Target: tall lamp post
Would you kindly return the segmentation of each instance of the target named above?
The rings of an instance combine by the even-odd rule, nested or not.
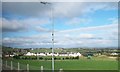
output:
[[[51,7],[51,14],[52,26],[52,72],[54,72],[54,20],[53,11],[53,7]],[[48,4],[52,5],[52,3],[44,2],[40,2],[41,4],[48,5]]]

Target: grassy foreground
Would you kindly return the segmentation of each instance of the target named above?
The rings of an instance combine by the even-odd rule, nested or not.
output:
[[[59,60],[55,61],[55,70],[59,70],[61,68],[64,70],[118,70],[118,61],[113,59],[105,58],[94,58],[90,59],[82,58],[78,60]],[[44,70],[51,70],[51,61],[47,61],[35,60],[17,60],[13,59],[12,62],[13,60],[13,66],[16,66],[17,68],[17,62],[21,63],[20,64],[20,68],[23,69],[27,68],[26,67],[26,64],[29,64],[30,66],[30,70],[40,70],[40,66],[44,66]],[[11,61],[10,59],[9,63]]]

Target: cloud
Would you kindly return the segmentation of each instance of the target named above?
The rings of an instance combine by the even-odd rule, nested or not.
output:
[[[60,31],[58,32],[65,33],[71,32],[69,33],[74,32],[81,32],[92,31],[96,30],[94,31],[100,30],[104,30],[105,31],[111,29],[117,28],[118,26],[118,24],[112,24],[108,25],[98,26],[90,27],[86,27],[74,29],[66,30]]]
[[[58,3],[60,2],[56,3],[53,5],[54,11],[53,11],[55,16],[64,17],[70,17],[68,18],[72,17],[70,18],[74,17],[78,17],[79,16],[88,14],[88,16],[90,12],[91,13],[95,12],[99,10],[114,10],[118,8],[117,4],[118,6],[118,3],[112,2],[113,3],[109,2],[104,3],[106,2],[66,2]]]
[[[36,17],[41,16],[47,15],[47,11],[50,11],[50,7],[52,7],[50,5],[46,6],[42,4],[39,2],[4,2],[2,3],[3,9],[3,14],[6,13],[12,14],[15,15],[26,16],[31,17],[35,17],[38,16]]]
[[[70,25],[74,26],[73,25],[86,24],[90,23],[92,20],[91,19],[87,19],[74,17],[74,18],[71,19],[64,24]]]
[[[110,18],[107,20],[113,23],[111,24],[118,24],[118,19],[116,18]]]
[[[80,34],[80,38],[87,38],[85,39],[90,38],[94,38],[94,35],[92,34]]]
[[[33,25],[38,25],[49,24],[50,22],[49,18],[27,18],[20,21],[24,23],[26,24]]]
[[[3,3],[3,26],[0,27],[3,29],[3,32],[16,32],[16,33],[20,31],[25,32],[26,30],[29,31],[38,31],[39,33],[39,35],[34,35],[23,37],[4,37],[3,40],[3,45],[7,45],[8,46],[10,45],[14,47],[49,47],[49,48],[51,47],[52,39],[50,31],[50,29],[48,29],[49,23],[50,25],[50,19],[48,19],[52,16],[51,13],[51,7],[53,7],[53,15],[56,20],[59,17],[64,17],[65,20],[67,18],[66,24],[72,25],[77,24],[75,25],[80,24],[88,23],[92,20],[80,18],[78,18],[82,15],[88,15],[91,13],[93,13],[99,10],[113,10],[117,8],[117,3],[113,3],[107,2],[108,3],[87,2],[78,2],[80,3],[72,2],[63,2],[61,3],[57,2],[52,4],[54,5],[47,5],[45,6],[39,3],[28,3],[30,2],[24,3],[19,3],[21,2],[15,3],[9,3],[5,2],[7,3]],[[117,47],[118,35],[118,24],[117,19],[116,19],[110,18],[112,19],[107,19],[113,23],[104,25],[89,27],[85,27],[73,29],[63,30],[59,30],[55,31],[55,47],[99,47],[104,46],[102,47],[113,46]],[[41,32],[45,32],[46,33],[41,33]],[[23,18],[19,18],[19,16],[21,17]],[[46,26],[47,24],[48,26]]]
[[[42,47],[46,46],[49,47],[47,46],[48,44],[50,48],[51,43],[52,45],[51,41],[50,37],[49,37],[45,35],[37,35],[39,36],[35,36],[21,37],[13,37],[15,38],[9,37],[4,37],[2,42],[3,44],[3,45],[7,46],[20,47],[32,47],[30,46],[37,47]]]
[[[101,26],[87,27],[75,29],[66,30],[60,31],[55,33],[55,40],[57,40],[57,43],[56,43],[60,48],[60,44],[62,48],[62,46],[65,47],[117,47],[118,45],[117,46],[118,40],[118,24],[114,24],[113,25],[114,21],[110,24]]]
[[[112,39],[117,37],[118,36],[114,35],[114,31],[113,31],[110,26],[107,33],[104,32],[104,30],[101,32],[97,34],[97,33],[96,34],[92,33],[86,33],[83,31],[84,32],[79,32],[79,33],[75,31],[73,32],[74,31],[62,33],[58,32],[55,33],[55,38],[54,36],[55,42],[55,47],[63,47],[67,48],[76,47],[116,47],[117,45],[117,41],[119,40],[115,39]],[[3,38],[3,45],[8,45],[6,46],[12,45],[10,46],[22,47],[20,46],[25,47],[46,47],[50,48],[52,45],[52,40],[51,33],[45,33],[43,34],[35,35],[27,37],[9,38],[11,37],[7,38]],[[96,31],[97,30],[92,30],[92,32],[96,32]],[[101,29],[103,29],[102,27]],[[116,33],[116,30],[115,31]],[[77,34],[74,34],[75,33]],[[114,38],[111,38],[112,37]]]
[[[44,5],[38,2],[4,2],[3,5],[3,15],[8,14],[10,14],[28,17],[49,17],[47,16],[51,17],[51,12],[53,12],[54,17],[76,17],[84,14],[84,15],[95,12],[95,11],[100,10],[111,10],[119,8],[117,7],[118,3],[116,2],[105,2],[107,3],[103,2],[55,2],[51,4],[53,5]],[[54,9],[52,10],[51,11],[51,6]]]
[[[40,27],[37,26],[36,29],[36,31],[41,32],[51,32],[51,30],[49,29],[44,28]]]
[[[29,18],[22,20],[14,19],[10,20],[5,18],[2,18],[2,21],[1,28],[3,32],[23,32],[31,30],[38,30],[38,28],[36,29],[35,27],[41,27],[41,31],[44,31],[46,30],[40,26],[42,26],[46,25],[50,23],[50,20],[48,19],[41,19],[33,18]],[[45,30],[43,30],[43,29],[44,29]],[[40,30],[39,29],[39,31],[40,31]]]
[[[2,17],[2,2],[0,0],[0,17]]]
[[[55,41],[55,47],[63,47],[67,48],[76,47],[117,47],[118,41],[118,23],[114,21],[116,21],[116,19],[111,18],[113,19],[109,19],[111,20],[111,24],[101,25],[100,26],[86,27],[74,29],[64,30],[59,31],[55,31],[54,37]],[[50,48],[52,45],[51,46],[52,42],[52,39],[51,41],[52,37],[51,34],[48,29],[45,29],[39,26],[37,26],[40,23],[36,24],[38,23],[34,24],[32,24],[32,26],[35,25],[39,28],[37,29],[41,31],[41,32],[45,32],[46,33],[39,34],[28,36],[24,37],[26,36],[20,37],[3,37],[3,45],[9,46],[10,45],[14,47],[46,47]],[[22,23],[26,23],[29,22],[29,19],[22,21]],[[13,19],[12,21],[14,22]],[[45,24],[40,24],[43,25]],[[34,23],[34,21],[32,22]],[[38,28],[34,28],[36,29]]]
[[[27,29],[26,25],[23,24],[16,20],[8,20],[4,18],[2,20],[1,28],[3,32],[14,32],[23,31]]]

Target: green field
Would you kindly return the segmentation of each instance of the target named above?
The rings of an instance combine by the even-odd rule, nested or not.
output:
[[[98,58],[96,57],[95,59],[95,57],[91,59],[82,58],[78,60],[59,60],[55,61],[55,70],[59,70],[61,68],[64,70],[118,70],[118,61],[114,59],[102,58]],[[17,62],[19,62],[21,66],[20,65],[21,69],[23,68],[26,68],[26,64],[29,64],[30,66],[30,70],[40,70],[40,66],[44,66],[44,70],[51,70],[51,61],[47,61],[35,60],[14,60],[16,59],[12,60],[15,64],[16,63],[15,65],[14,63],[14,66],[18,66],[17,65]],[[10,59],[9,62],[11,61]]]

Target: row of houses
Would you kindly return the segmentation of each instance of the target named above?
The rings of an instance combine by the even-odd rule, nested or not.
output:
[[[55,53],[54,52],[54,56],[65,56],[68,57],[66,56],[75,57],[80,56],[78,57],[82,56],[82,54],[78,52],[79,53]],[[28,53],[24,54],[24,56],[52,56],[53,54],[51,53],[38,53],[26,52]],[[16,55],[15,53],[13,54],[8,55],[10,54],[3,55],[6,57],[12,57]],[[118,56],[120,54],[116,53],[112,53],[109,55],[114,56]],[[102,54],[97,54],[100,55]]]
[[[116,56],[120,54],[117,53],[112,53],[109,55],[115,56],[116,54]]]
[[[25,54],[25,56],[53,56],[51,55],[58,56],[68,56],[75,57],[79,56],[80,58],[81,54],[79,52],[77,53],[53,53],[55,54],[51,53],[35,53],[27,52],[29,53]]]

